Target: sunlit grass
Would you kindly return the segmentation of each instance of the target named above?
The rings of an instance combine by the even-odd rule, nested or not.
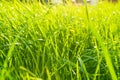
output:
[[[66,5],[43,5],[39,3],[30,3],[32,4],[27,3],[13,2],[15,3],[7,2],[0,2],[0,80],[4,80],[8,79],[13,80],[17,80],[21,79],[26,80],[42,80],[40,79],[47,80],[91,80],[116,80],[120,78],[120,65],[119,67],[120,62],[119,58],[120,58],[120,18],[119,20],[120,14],[120,4],[102,3],[95,6],[90,6],[89,4],[86,8],[84,5],[74,5],[70,4]]]

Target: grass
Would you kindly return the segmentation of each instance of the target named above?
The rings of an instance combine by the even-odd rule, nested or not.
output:
[[[101,3],[95,6],[88,5],[87,7],[80,5],[70,5],[72,4],[64,5],[42,5],[38,3],[24,3],[14,2],[14,3],[3,1],[5,2],[0,2],[0,80],[22,80],[20,79],[27,80],[119,80],[120,78],[120,34],[120,18],[119,20],[120,14],[120,3],[116,4],[106,3]]]

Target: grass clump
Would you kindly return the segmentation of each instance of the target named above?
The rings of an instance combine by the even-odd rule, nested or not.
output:
[[[120,59],[119,61],[120,55],[120,31],[119,26],[120,18],[119,20],[120,14],[120,8],[119,3],[115,5],[116,4],[105,3],[99,4],[95,6],[87,6],[87,14],[86,11],[86,7],[81,5],[42,5],[39,3],[33,3],[29,4],[27,3],[13,2],[15,3],[7,2],[0,2],[0,72],[0,76],[1,80],[11,79],[10,80],[14,79],[18,80],[20,79],[37,80],[41,79],[46,80],[90,80],[116,80],[120,78],[120,65],[119,67]]]

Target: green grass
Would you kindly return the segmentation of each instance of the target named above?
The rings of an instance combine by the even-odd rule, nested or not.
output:
[[[87,7],[80,5],[70,5],[72,4],[64,5],[42,5],[38,3],[30,3],[32,4],[15,2],[14,3],[10,2],[0,2],[0,80],[57,80],[119,80],[120,78],[120,21],[120,3],[116,4],[106,3],[106,2],[93,6],[88,5]]]

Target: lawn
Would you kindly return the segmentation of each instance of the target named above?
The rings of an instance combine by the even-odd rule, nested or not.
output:
[[[32,3],[10,2],[2,1],[0,4],[0,80],[119,80],[120,78],[120,3],[115,4],[104,2],[93,6],[89,5],[74,5],[70,4],[56,5],[43,5],[36,2]]]

